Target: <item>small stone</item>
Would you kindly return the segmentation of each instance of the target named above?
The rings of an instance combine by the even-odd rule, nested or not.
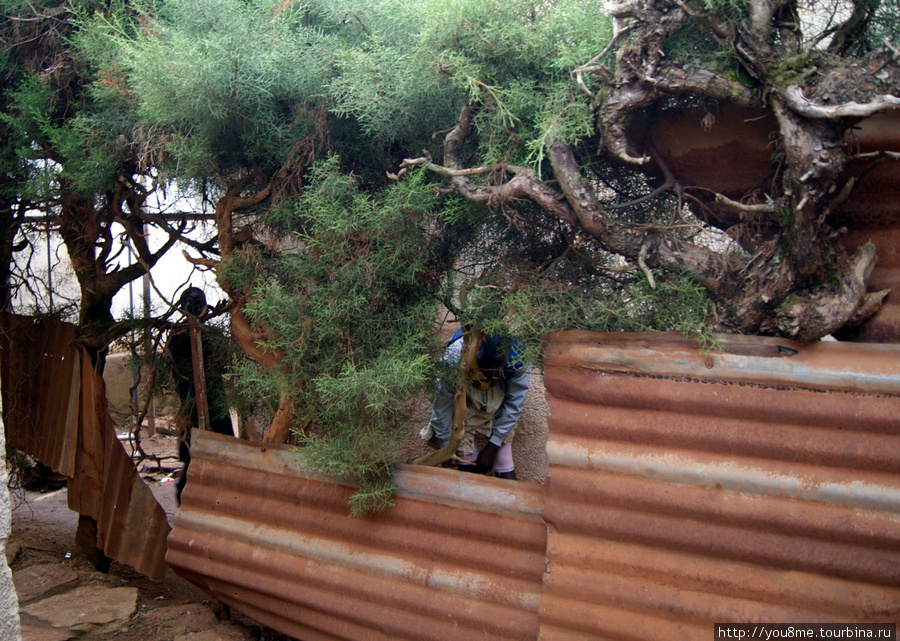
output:
[[[67,566],[59,564],[40,564],[33,565],[13,573],[13,580],[20,605],[25,604],[67,584],[77,581],[78,577],[76,573]]]
[[[114,629],[118,625],[126,625],[136,609],[138,590],[132,587],[109,588],[89,586],[84,586],[65,593],[47,598],[22,608],[22,612],[53,627],[69,629],[89,630],[95,627],[101,627],[105,630]]]

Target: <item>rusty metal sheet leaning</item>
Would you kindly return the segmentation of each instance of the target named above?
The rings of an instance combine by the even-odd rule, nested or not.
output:
[[[70,509],[97,520],[98,547],[108,556],[130,566],[154,580],[162,580],[165,574],[165,541],[170,529],[165,512],[137,472],[133,463],[117,439],[108,409],[103,379],[91,366],[89,360],[74,344],[74,326],[68,323],[4,314],[0,318],[0,369],[2,380],[4,419],[10,444],[31,455],[55,471],[68,477],[67,499]]]
[[[73,346],[75,326],[51,320],[3,313],[0,317],[0,375],[2,379],[3,408],[8,445],[26,452],[57,472],[70,477],[74,475],[77,446],[78,399],[80,395],[80,355]]]

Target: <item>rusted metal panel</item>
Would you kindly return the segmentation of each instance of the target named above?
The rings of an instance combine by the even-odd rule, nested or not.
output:
[[[79,449],[79,459],[90,456],[92,460],[102,459],[102,484],[99,514],[92,514],[98,523],[98,546],[108,556],[128,565],[152,579],[160,581],[164,578],[167,567],[165,563],[166,541],[171,528],[164,510],[139,474],[132,460],[116,436],[113,422],[108,411],[103,378],[92,369],[82,377],[85,382],[90,374],[94,403],[84,403],[82,413],[84,430],[100,435],[94,442],[103,449],[91,452],[85,446]]]
[[[133,462],[116,437],[113,421],[109,413],[103,379],[92,367],[87,356],[82,356],[81,387],[78,426],[78,444],[75,473],[68,483],[68,507],[80,514],[92,517],[97,523],[98,540],[97,545],[107,556],[127,565],[157,581],[164,579],[166,570],[165,557],[166,541],[170,528],[165,512],[139,474]]]
[[[104,492],[106,466],[107,444],[111,423],[105,420],[106,401],[102,386],[95,385],[94,372],[89,360],[85,359],[80,372],[80,380],[82,384],[82,392],[79,399],[78,422],[76,428],[78,442],[75,471],[68,484],[67,502],[69,509],[98,521],[106,499]]]
[[[80,392],[80,355],[73,346],[75,326],[46,319],[0,313],[0,375],[2,379],[3,408],[8,444],[30,454],[59,473],[70,477],[74,475],[77,446],[77,411]]]
[[[55,471],[68,477],[67,498],[70,509],[97,520],[98,546],[106,555],[127,565],[155,580],[162,580],[165,574],[165,543],[170,530],[165,512],[137,472],[133,463],[117,439],[108,408],[103,380],[90,364],[90,360],[74,343],[74,325],[50,320],[36,321],[32,318],[2,314],[0,324],[4,328],[0,342],[4,420],[10,444],[34,457]]]
[[[217,598],[270,627],[304,641],[331,639],[514,639],[518,641],[537,638],[539,604],[545,567],[546,527],[540,516],[543,504],[542,488],[442,469],[402,467],[395,476],[400,488],[395,506],[376,516],[355,519],[347,514],[352,487],[301,472],[298,454],[288,448],[257,445],[203,431],[194,436],[189,479],[169,542],[168,563],[177,572]]]
[[[795,343],[786,339],[738,336],[722,336],[718,338],[721,349],[699,350],[695,342],[682,340],[678,334],[655,333],[628,333],[608,334],[572,331],[551,336],[547,356],[550,362],[565,367],[666,377],[703,379],[740,384],[780,385],[786,381],[790,387],[900,394],[900,345],[861,345],[835,342]]]
[[[725,352],[702,352],[670,335],[611,335],[563,332],[549,342],[544,375],[550,414],[550,473],[543,514],[548,524],[548,567],[540,611],[542,639],[710,639],[713,622],[851,622],[896,621],[900,616],[900,364],[896,346],[823,343],[804,347],[767,339],[729,339]]]

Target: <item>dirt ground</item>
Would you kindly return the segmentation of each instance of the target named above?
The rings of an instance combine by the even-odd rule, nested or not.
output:
[[[114,561],[108,573],[98,572],[75,553],[75,538],[78,515],[67,508],[65,487],[42,492],[15,490],[12,495],[12,529],[6,550],[20,600],[23,641],[62,641],[69,639],[100,641],[290,641],[288,637],[267,629],[232,609],[229,620],[219,620],[214,612],[218,609],[216,601],[169,569],[163,582],[154,582],[128,567]],[[69,595],[80,608],[85,602],[83,587],[136,588],[137,600],[133,612],[105,625],[88,626],[87,631],[48,626],[45,622],[24,611],[35,603],[59,595]],[[144,450],[163,457],[172,456],[161,464],[145,463],[138,467],[143,477],[165,510],[171,525],[177,508],[174,495],[174,478],[179,466],[175,458],[175,438],[160,435],[144,441]],[[51,583],[46,592],[37,595],[33,589],[22,599],[28,574],[41,585],[41,574]],[[53,601],[55,609],[66,609],[65,596],[61,602]],[[61,577],[51,582],[50,575]],[[99,591],[101,595],[113,592]]]

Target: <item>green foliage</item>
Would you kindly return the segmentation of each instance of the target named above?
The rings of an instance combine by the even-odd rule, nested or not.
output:
[[[386,138],[399,135],[406,142],[411,132],[422,138],[437,130],[452,127],[464,102],[480,106],[475,119],[480,138],[478,162],[541,163],[545,145],[557,135],[569,141],[592,133],[588,99],[573,87],[568,73],[591,58],[611,36],[610,19],[592,4],[573,0],[548,3],[492,0],[449,0],[411,3],[401,9],[417,17],[412,35],[398,41],[377,37],[364,47],[348,51],[340,61],[341,74],[331,84],[337,114],[356,117],[370,134]]]
[[[593,134],[594,128],[593,114],[587,101],[580,95],[575,93],[570,83],[561,83],[548,95],[538,123],[538,136],[527,143],[530,154],[528,158],[529,163],[539,167],[544,163],[546,150],[554,141],[561,141],[573,145]]]
[[[334,113],[345,117],[353,115],[358,118],[364,133],[382,141],[404,140],[409,138],[410,123],[417,123],[413,130],[424,136],[443,127],[457,117],[462,103],[458,96],[448,100],[436,82],[437,74],[432,61],[426,57],[410,55],[394,45],[373,43],[361,48],[344,52],[337,61],[338,73],[328,86],[335,103]]]
[[[20,134],[19,156],[30,165],[31,173],[30,188],[19,185],[19,195],[41,201],[53,200],[55,196],[51,189],[60,175],[64,177],[69,188],[86,193],[98,193],[108,189],[114,183],[123,158],[127,157],[129,144],[126,134],[130,134],[130,123],[122,120],[122,112],[110,114],[81,110],[60,125],[51,110],[51,91],[36,77],[29,74],[12,94],[11,113],[0,115],[7,125]],[[52,163],[47,157],[47,149],[52,149]]]
[[[18,85],[7,92],[8,109],[0,115],[0,120],[10,132],[10,140],[8,173],[17,174],[23,181],[4,185],[7,197],[19,197],[36,201],[53,200],[53,184],[58,169],[41,160],[40,146],[48,141],[53,132],[53,127],[48,108],[51,92],[35,74],[26,73]]]
[[[299,4],[273,14],[271,7],[234,0],[178,0],[164,4],[156,14],[147,13],[142,19],[155,27],[135,34],[104,22],[93,25],[121,50],[120,64],[127,76],[127,91],[137,99],[137,117],[171,132],[172,144],[168,147],[169,169],[173,175],[185,178],[203,178],[249,167],[278,168],[286,159],[292,147],[291,141],[309,135],[315,123],[297,116],[302,105],[309,109],[322,99],[322,85],[330,73],[332,61],[327,49],[327,36],[304,24],[305,8]]]
[[[587,277],[579,284],[544,278],[518,283],[513,287],[475,288],[467,297],[464,312],[465,318],[481,320],[487,331],[513,334],[523,343],[526,360],[540,364],[542,343],[546,334],[564,329],[576,329],[600,332],[644,332],[675,331],[700,340],[702,345],[710,345],[713,340],[709,325],[710,303],[705,291],[687,275],[661,275],[654,290],[643,277],[610,278],[598,275]]]
[[[451,0],[444,2],[418,3],[417,8],[422,21],[422,32],[426,43],[432,50],[461,52],[471,63],[479,65],[483,70],[478,79],[489,84],[506,78],[565,73],[590,59],[607,40],[611,33],[609,18],[593,4],[572,0],[563,0],[549,3],[524,0]]]
[[[0,113],[0,117],[9,127],[30,138],[38,144],[46,142],[52,129],[51,116],[48,110],[48,106],[52,93],[48,86],[42,83],[36,74],[26,73],[18,85],[7,92],[9,103],[8,112]]]
[[[103,193],[113,185],[121,172],[123,161],[130,157],[130,138],[132,123],[127,120],[119,120],[112,118],[107,114],[85,114],[78,115],[63,126],[55,129],[51,135],[52,143],[61,161],[70,187],[85,193]]]
[[[880,46],[886,41],[896,45],[900,44],[900,0],[877,0],[873,2],[875,8],[872,18],[867,24],[854,49],[863,52],[872,50]]]
[[[266,346],[283,353],[284,371],[267,381],[251,366],[235,370],[239,387],[256,392],[267,385],[274,389],[288,389],[299,405],[298,423],[312,427],[302,440],[305,461],[313,468],[361,484],[352,508],[359,513],[388,500],[391,467],[401,460],[401,448],[410,431],[409,401],[422,395],[431,383],[430,349],[433,345],[437,274],[444,268],[436,264],[432,245],[437,237],[425,232],[440,203],[433,189],[424,182],[422,172],[375,195],[362,190],[357,179],[340,172],[336,157],[315,165],[303,196],[274,210],[273,220],[281,230],[293,229],[297,249],[275,257],[246,252],[236,257],[226,275],[232,284],[249,292],[248,315],[272,335]]]

